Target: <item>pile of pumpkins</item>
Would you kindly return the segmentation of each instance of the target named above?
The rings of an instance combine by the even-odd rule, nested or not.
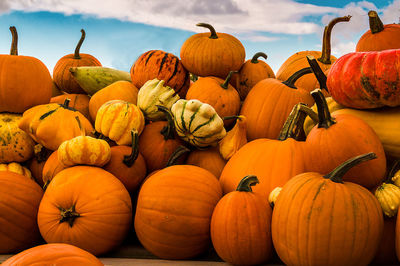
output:
[[[11,27],[13,41],[10,55],[0,56],[0,254],[19,253],[6,261],[4,265],[21,263],[66,262],[72,265],[103,265],[97,257],[119,248],[130,231],[134,232],[145,249],[161,259],[193,259],[207,251],[211,244],[222,260],[239,265],[265,264],[276,254],[283,263],[290,265],[363,265],[371,263],[396,263],[400,257],[400,225],[396,217],[400,201],[400,95],[400,41],[400,25],[382,23],[375,11],[369,11],[370,29],[359,40],[356,51],[337,58],[331,55],[330,38],[335,23],[350,21],[350,16],[335,18],[325,27],[322,51],[301,51],[286,59],[276,75],[265,61],[267,55],[261,52],[245,61],[245,48],[238,39],[228,33],[217,33],[211,25],[201,22],[197,26],[208,28],[206,33],[193,34],[181,46],[180,57],[160,50],[146,51],[134,63],[130,71],[131,80],[118,80],[89,96],[69,72],[72,67],[103,67],[93,55],[80,53],[85,31],[74,53],[63,57],[57,62],[52,75],[38,58],[18,55],[16,29]]]

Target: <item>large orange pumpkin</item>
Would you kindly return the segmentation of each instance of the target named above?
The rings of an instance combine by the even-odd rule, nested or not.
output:
[[[69,93],[82,94],[86,94],[86,93],[77,82],[69,70],[71,67],[88,66],[102,66],[98,59],[93,56],[89,54],[80,53],[80,49],[86,35],[85,31],[82,28],[81,31],[82,35],[76,47],[74,54],[69,54],[64,56],[57,61],[54,67],[53,74],[53,79],[58,88],[62,91]]]
[[[0,112],[5,112],[22,113],[26,110],[34,106],[48,103],[52,95],[52,90],[53,82],[49,71],[42,61],[34,57],[18,55],[17,44],[18,38],[16,28],[12,26],[10,29],[12,33],[12,43],[10,55],[0,55]]]
[[[75,166],[63,170],[56,175],[48,186],[39,207],[38,216],[38,224],[42,236],[47,243],[64,243],[71,244],[86,250],[95,255],[103,254],[115,248],[121,244],[129,229],[132,219],[132,212],[131,199],[129,194],[122,183],[114,176],[110,173],[98,167],[88,166]]]
[[[135,230],[138,238],[143,246],[154,255],[164,259],[189,259],[201,254],[209,248],[210,240],[210,223],[213,210],[222,195],[221,188],[215,176],[208,171],[196,166],[186,165],[175,165],[163,169],[156,172],[152,175],[143,183],[138,196],[135,219]]]
[[[0,254],[4,254],[21,251],[34,245],[40,241],[40,236],[36,220],[39,205],[42,198],[43,192],[39,185],[34,181],[22,175],[8,171],[0,171]]]

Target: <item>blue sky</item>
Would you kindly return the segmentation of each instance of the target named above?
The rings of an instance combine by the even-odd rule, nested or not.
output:
[[[385,24],[399,21],[400,13],[400,0],[388,1],[354,1],[282,0],[278,1],[262,0],[199,0],[195,1],[175,0],[117,0],[107,1],[85,0],[0,0],[0,53],[4,54],[9,53],[11,38],[9,26],[16,25],[19,35],[19,54],[37,57],[44,62],[51,72],[58,59],[65,55],[73,52],[80,37],[80,28],[86,29],[86,39],[80,52],[92,54],[105,66],[128,71],[138,56],[148,50],[159,49],[179,55],[181,45],[191,35],[205,30],[194,26],[198,22],[207,22],[213,24],[217,31],[229,33],[237,37],[243,44],[246,50],[246,58],[251,58],[254,53],[261,51],[269,55],[267,62],[276,72],[285,59],[297,51],[308,50],[321,50],[322,28],[333,18],[339,16],[352,15],[351,22],[338,24],[334,29],[332,38],[333,54],[337,57],[353,50],[358,39],[368,28],[367,11],[376,10]]]

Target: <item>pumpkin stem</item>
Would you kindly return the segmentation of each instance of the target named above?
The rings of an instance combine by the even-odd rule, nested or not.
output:
[[[239,119],[240,119],[240,115],[235,115],[231,116],[226,116],[221,119],[225,121],[226,120],[236,119],[234,120]]]
[[[52,152],[53,151],[49,150],[40,144],[36,144],[34,147],[34,155],[38,163],[40,163],[46,161]]]
[[[392,178],[400,168],[400,160],[398,159],[399,160],[395,160],[390,169],[390,171],[389,171],[385,180],[384,183],[392,183],[393,185],[393,182]]]
[[[47,180],[44,184],[42,188],[44,192],[45,191],[46,191],[47,188],[50,183],[50,180]]]
[[[334,26],[339,22],[346,22],[350,21],[351,16],[350,15],[342,17],[338,17],[330,21],[328,25],[324,28],[323,38],[322,49],[322,53],[320,58],[318,58],[318,61],[328,65],[332,63],[331,60],[331,33]]]
[[[211,34],[209,37],[211,39],[217,39],[218,37],[214,28],[210,24],[204,23],[197,23],[196,26],[208,28],[210,30]]]
[[[353,167],[365,161],[368,161],[377,158],[376,154],[372,152],[365,154],[354,157],[346,161],[340,165],[336,167],[336,168],[326,175],[323,177],[329,179],[334,182],[339,183],[343,183],[343,176]]]
[[[380,32],[384,30],[384,25],[380,18],[379,17],[376,11],[372,11],[372,10],[368,12],[369,19],[369,23],[370,29],[372,34],[375,34]]]
[[[327,80],[327,78],[315,58],[311,55],[307,55],[306,57],[309,64],[312,70],[320,85],[320,90],[324,89],[328,92],[329,92],[326,84]]]
[[[287,80],[282,82],[282,83],[291,88],[296,89],[297,89],[294,84],[298,79],[304,75],[308,74],[313,73],[311,67],[308,67],[301,69],[296,72],[290,76]]]
[[[85,130],[82,126],[81,122],[78,116],[75,116],[76,121],[77,120],[80,131],[80,135],[83,136],[87,135],[86,134]]]
[[[230,71],[228,74],[227,78],[225,79],[224,84],[223,82],[220,86],[224,89],[227,89],[229,85],[229,83],[233,74],[236,73],[238,73],[238,71]]]
[[[173,116],[169,109],[167,107],[159,105],[157,105],[155,106],[159,109],[157,110],[160,111],[164,113],[167,119],[167,125],[159,132],[164,136],[164,140],[175,139],[175,126]]]
[[[281,130],[277,140],[283,141],[289,138],[293,138],[296,140],[305,140],[304,123],[305,118],[309,115],[314,122],[317,118],[317,114],[311,109],[306,105],[302,103],[297,103],[293,108]]]
[[[311,96],[314,98],[316,106],[317,106],[318,118],[318,128],[328,128],[334,124],[335,124],[334,118],[332,118],[329,109],[328,105],[324,96],[321,90],[320,89],[316,89],[311,92]]]
[[[257,176],[253,175],[247,175],[249,176],[245,176],[239,183],[236,189],[236,191],[247,192],[252,192],[252,190],[251,186],[253,186],[259,183]]]
[[[69,106],[71,99],[68,98],[67,97],[62,105],[63,108],[68,109],[69,109]]]
[[[256,63],[260,62],[258,60],[259,57],[264,57],[262,58],[267,59],[268,56],[266,54],[262,52],[258,52],[252,57],[251,62],[252,63]]]
[[[80,217],[80,214],[75,211],[75,205],[72,205],[72,207],[68,209],[65,209],[61,207],[58,207],[59,211],[60,209],[61,218],[59,221],[59,223],[66,222],[68,222],[69,226],[72,227],[74,222],[76,218]]]
[[[80,51],[81,46],[85,38],[85,33],[84,29],[81,29],[81,33],[82,33],[81,37],[75,49],[74,58],[75,59],[81,59],[81,57],[79,53]]]
[[[18,55],[18,36],[17,31],[15,26],[12,26],[8,29],[10,29],[12,36],[12,42],[10,51],[10,55]]]
[[[123,161],[123,162],[127,167],[131,167],[133,165],[137,158],[139,154],[139,148],[138,150],[139,144],[138,146],[139,140],[139,135],[137,130],[136,129],[132,129],[131,132],[132,141],[131,146],[132,150],[130,155],[125,155]]]
[[[173,165],[177,165],[179,159],[185,154],[191,151],[190,150],[190,149],[182,145],[181,145],[176,148],[176,149],[171,155],[166,164],[166,167],[173,166]]]

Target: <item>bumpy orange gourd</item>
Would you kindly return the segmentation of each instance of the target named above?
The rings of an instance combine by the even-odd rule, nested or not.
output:
[[[70,99],[69,106],[70,107],[78,111],[88,119],[91,121],[95,121],[93,120],[95,119],[91,120],[89,113],[89,101],[92,99],[86,94],[61,94],[63,95],[56,96],[51,98],[50,103],[54,103],[63,104],[67,98]]]
[[[82,94],[86,94],[86,93],[77,82],[69,70],[71,67],[88,66],[102,66],[98,59],[93,56],[89,54],[80,53],[80,49],[86,35],[85,31],[81,28],[81,38],[78,43],[75,50],[75,54],[69,54],[64,56],[57,61],[54,67],[53,74],[53,79],[58,88],[62,91],[69,93]]]
[[[63,170],[56,175],[48,186],[45,195],[40,203],[37,220],[41,235],[47,243],[65,243],[73,245],[86,250],[95,255],[103,254],[115,248],[121,244],[129,229],[132,219],[132,210],[131,199],[123,184],[114,176],[110,173],[98,167],[90,166],[75,166]]]
[[[241,42],[235,37],[229,34],[225,33],[216,32],[214,28],[209,24],[203,23],[198,23],[196,26],[204,27],[210,30],[210,33],[197,33],[188,38],[183,44],[180,51],[180,56],[182,63],[189,72],[195,75],[203,77],[210,76],[215,76],[221,78],[226,78],[229,72],[239,70],[245,59],[245,49]]]
[[[10,29],[12,33],[12,43],[10,55],[0,55],[0,112],[5,112],[22,113],[26,110],[34,106],[48,103],[52,95],[52,90],[53,82],[49,71],[42,61],[34,57],[18,55],[17,45],[18,39],[16,28],[12,26]]]

